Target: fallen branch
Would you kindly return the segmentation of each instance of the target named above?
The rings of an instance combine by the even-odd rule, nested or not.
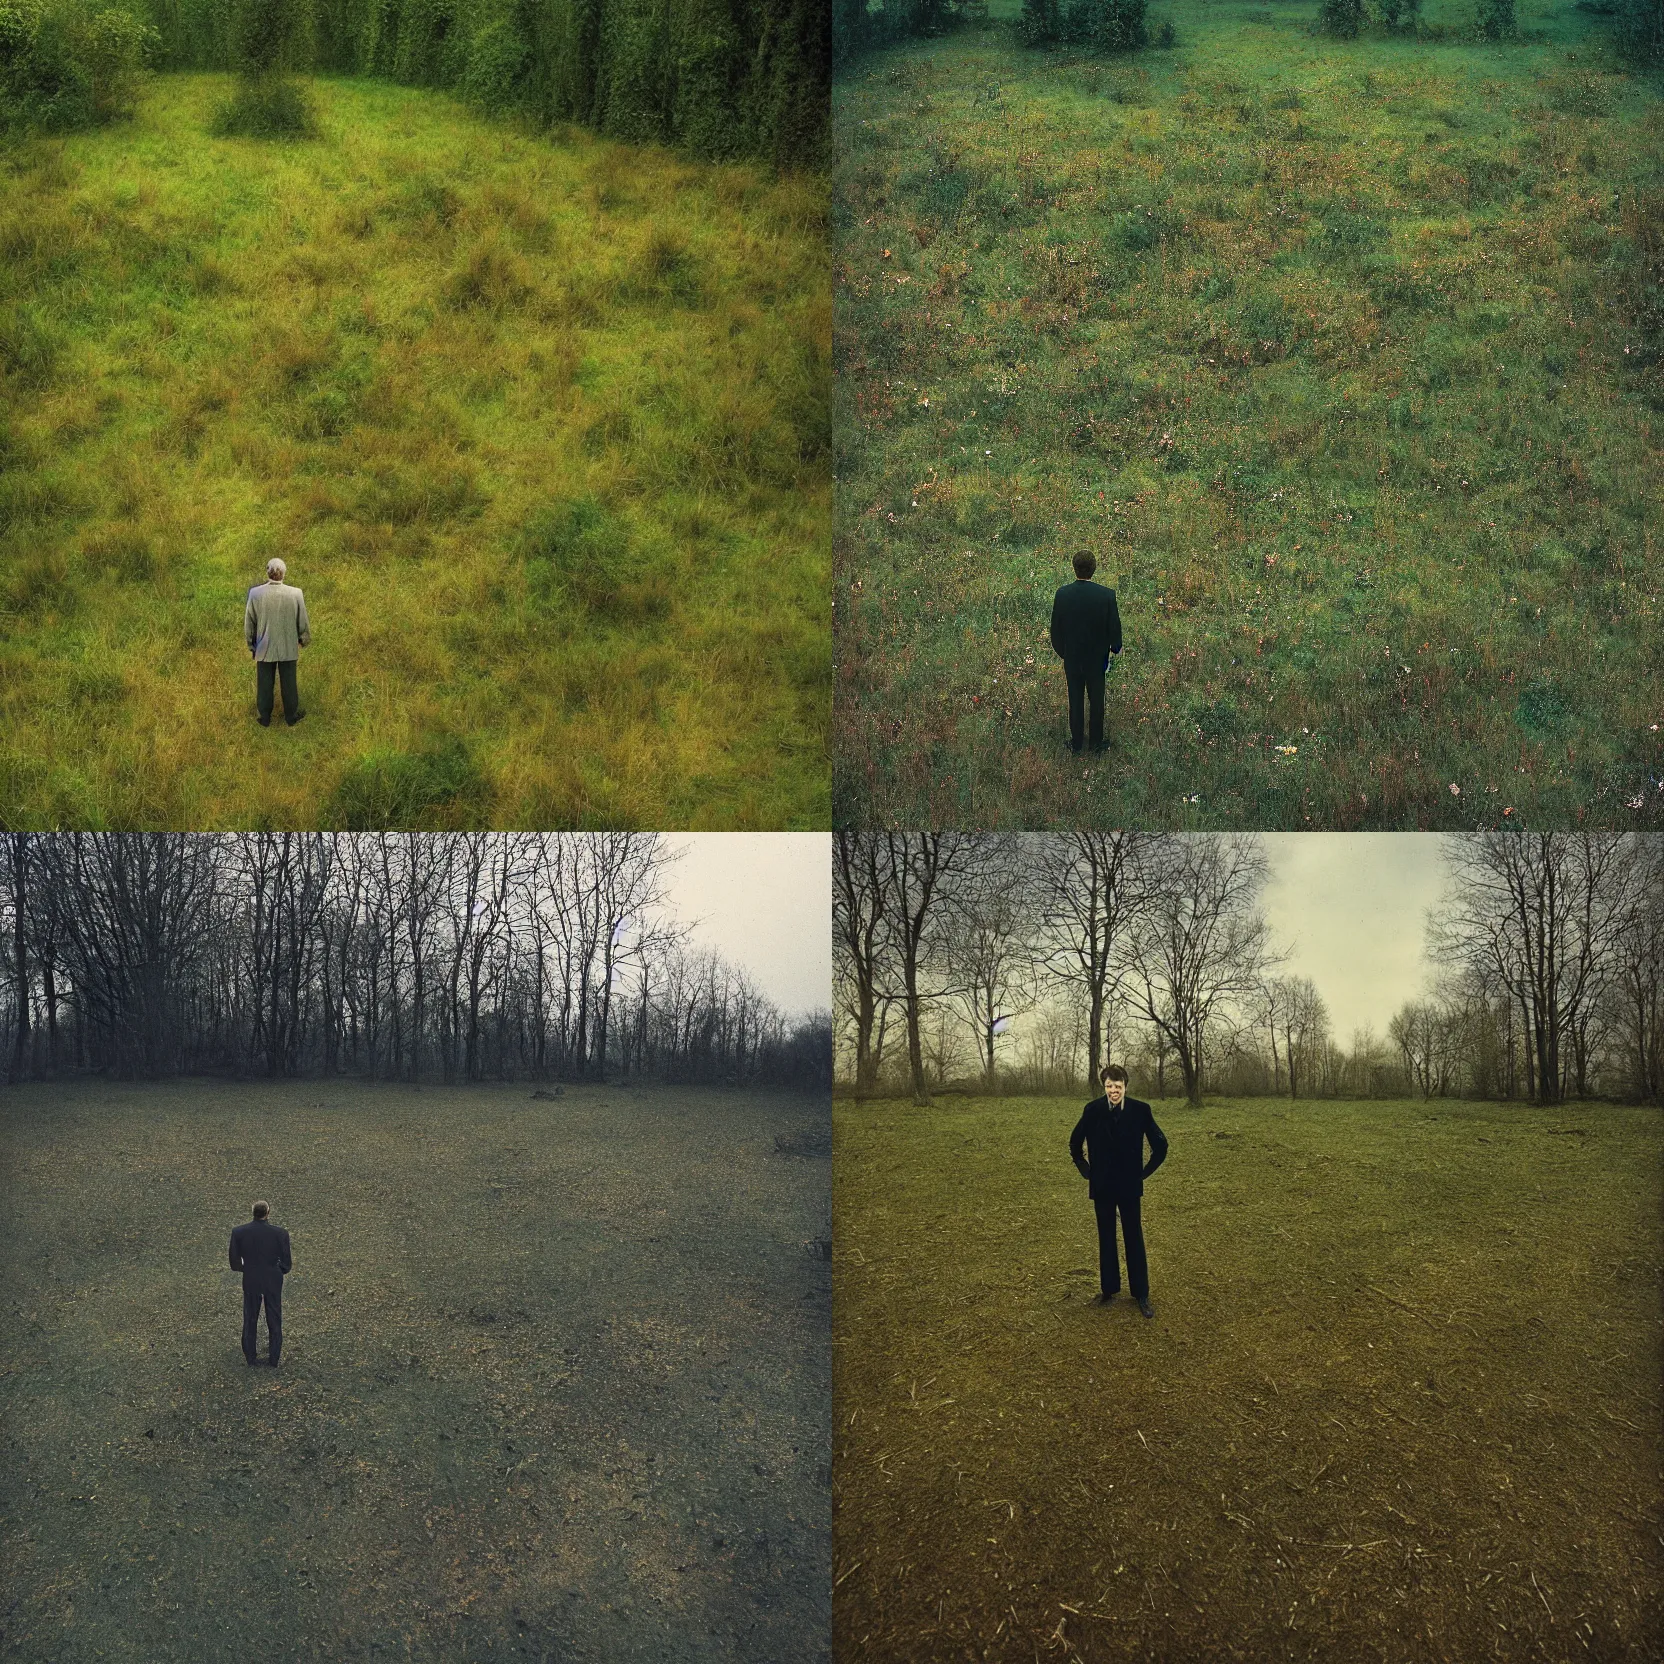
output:
[[[1423,1312],[1401,1300],[1372,1285],[1365,1285],[1368,1290],[1409,1313],[1416,1316],[1430,1327],[1437,1330],[1439,1326]]]

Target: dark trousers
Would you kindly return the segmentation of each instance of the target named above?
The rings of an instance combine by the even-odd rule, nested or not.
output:
[[[273,712],[274,698],[274,682],[280,673],[283,709],[286,722],[293,723],[300,712],[297,687],[297,667],[295,661],[263,661],[257,663],[257,712],[262,721],[269,720]]]
[[[1090,743],[1095,749],[1103,744],[1105,672],[1103,665],[1083,667],[1066,664],[1071,744],[1074,749],[1080,750],[1085,736],[1084,705],[1090,701]]]
[[[1116,1211],[1120,1213],[1130,1291],[1134,1298],[1141,1301],[1149,1297],[1147,1261],[1141,1223],[1141,1200],[1136,1194],[1117,1197],[1096,1197],[1094,1201],[1099,1238],[1100,1279],[1102,1291],[1107,1294],[1119,1293],[1120,1281],[1116,1241]]]
[[[269,1343],[270,1362],[275,1365],[279,1362],[282,1342],[281,1305],[281,1283],[275,1288],[252,1287],[244,1285],[244,1316],[242,1346],[246,1358],[252,1363],[257,1361],[258,1351],[257,1325],[262,1303],[264,1303]]]

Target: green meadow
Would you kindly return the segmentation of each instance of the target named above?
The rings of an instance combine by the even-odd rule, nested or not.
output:
[[[475,117],[448,96],[369,81],[316,81],[322,138],[287,145],[208,136],[230,78],[194,73],[153,78],[132,121],[60,140],[12,141],[0,162],[0,826],[776,826],[826,825],[829,796],[830,305],[824,182],[557,131],[546,137]],[[315,641],[299,664],[304,724],[257,728],[242,597],[277,553],[307,597]]]
[[[1664,824],[1664,97],[1611,52],[1602,23],[1569,5],[1521,0],[1519,41],[1477,40],[1468,4],[1428,0],[1421,35],[1314,35],[1314,4],[1177,1],[1150,14],[1175,26],[1177,46],[1118,58],[1019,49],[1006,23],[873,54],[835,85],[836,440],[834,817],[837,824],[1140,824],[1154,827],[1383,828]],[[1108,681],[1106,758],[1070,758],[1062,671],[1045,640],[1051,596],[1083,546],[1118,592],[1128,645]]]
[[[1664,1625],[1660,1536],[1660,1126],[1656,1110],[1606,1104],[1232,1100],[1154,1105],[1171,1153],[1142,1196],[1154,1318],[1145,1320],[1127,1295],[1100,1307],[1093,1207],[1067,1153],[1079,1100],[1021,1098],[917,1109],[899,1101],[838,1104],[834,1113],[834,1621],[846,1664],[1228,1659],[1240,1664],[1497,1664],[1657,1658]]]

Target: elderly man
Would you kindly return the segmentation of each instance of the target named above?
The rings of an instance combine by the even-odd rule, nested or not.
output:
[[[245,639],[257,666],[257,713],[261,726],[270,726],[274,700],[274,683],[280,676],[285,723],[291,727],[305,716],[298,699],[296,665],[300,649],[310,644],[309,622],[302,590],[285,582],[286,564],[276,557],[267,563],[267,583],[250,588],[245,609]]]

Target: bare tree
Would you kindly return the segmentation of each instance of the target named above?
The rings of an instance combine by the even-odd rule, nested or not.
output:
[[[1445,845],[1452,878],[1431,934],[1435,950],[1447,963],[1494,975],[1518,1007],[1528,1043],[1525,1055],[1528,1097],[1551,1103],[1587,1090],[1588,1026],[1615,962],[1615,949],[1633,916],[1637,864],[1625,858],[1626,839],[1586,833],[1495,833],[1451,836]]]
[[[893,897],[889,841],[882,833],[838,831],[833,840],[833,929],[835,973],[855,1037],[855,1088],[858,1096],[868,1096],[875,1090],[881,1057],[883,1012],[888,1000],[892,959],[888,909]]]
[[[923,1107],[931,1102],[920,1033],[924,1003],[950,991],[951,986],[936,987],[929,980],[932,959],[937,955],[946,920],[953,905],[954,883],[968,873],[975,859],[979,841],[974,833],[944,832],[885,832],[885,861],[891,892],[891,938],[899,965],[906,1018],[911,1085],[914,1103]]]
[[[1038,871],[1045,966],[1051,975],[1083,994],[1087,1011],[1088,1072],[1094,1079],[1103,1063],[1106,1017],[1128,971],[1127,935],[1134,928],[1146,894],[1141,886],[1147,867],[1139,858],[1149,840],[1136,833],[1079,831],[1029,840]]]
[[[1131,935],[1131,959],[1138,981],[1140,1011],[1171,1045],[1181,1070],[1188,1103],[1200,1107],[1206,1038],[1210,1025],[1230,1001],[1251,999],[1273,957],[1258,900],[1268,874],[1260,841],[1252,834],[1197,835],[1181,834],[1152,839],[1139,854],[1145,900],[1138,929]]]

